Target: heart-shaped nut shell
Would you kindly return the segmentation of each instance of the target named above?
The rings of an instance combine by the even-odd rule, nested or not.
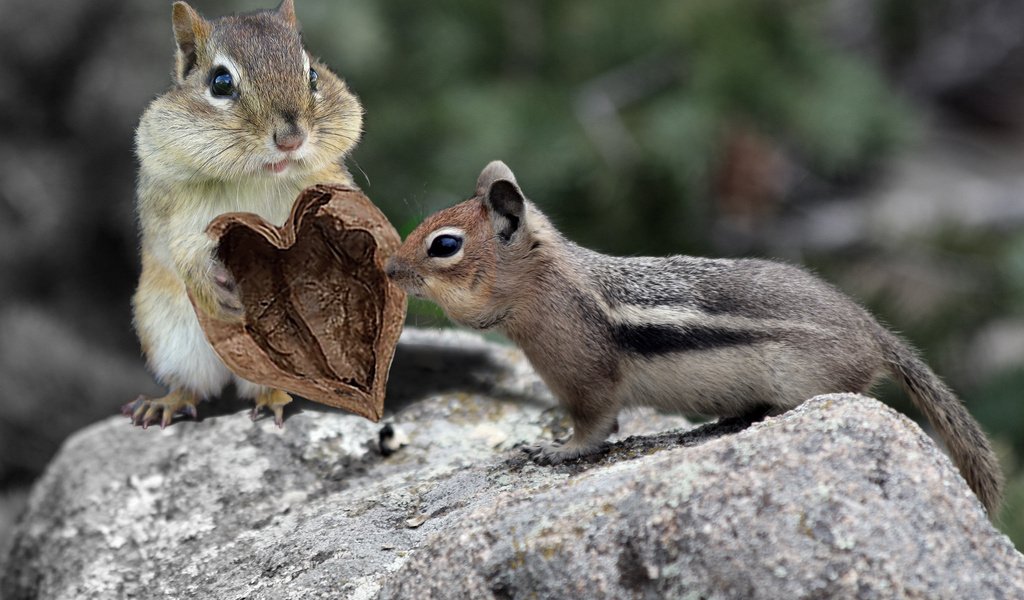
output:
[[[208,226],[208,233],[219,242],[217,253],[236,280],[245,310],[244,323],[236,324],[219,321],[197,311],[202,328],[218,355],[233,372],[248,380],[296,394],[326,405],[343,408],[377,422],[382,416],[388,373],[406,313],[406,294],[385,276],[384,262],[400,245],[399,234],[375,205],[359,191],[340,186],[317,185],[301,192],[285,224],[278,228],[252,213],[232,213],[219,216]]]

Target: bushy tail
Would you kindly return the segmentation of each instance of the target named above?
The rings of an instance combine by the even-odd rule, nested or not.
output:
[[[985,507],[991,517],[999,510],[1004,480],[997,458],[986,436],[979,425],[952,391],[916,354],[911,348],[896,336],[886,331],[879,336],[883,352],[890,372],[908,394],[917,408],[923,413],[941,437],[963,477]]]

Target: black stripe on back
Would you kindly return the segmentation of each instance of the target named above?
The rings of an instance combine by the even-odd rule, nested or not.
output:
[[[615,324],[613,328],[613,334],[616,344],[622,349],[644,355],[657,355],[678,352],[694,351],[753,344],[763,339],[765,334],[749,331],[732,330],[709,326],[700,325],[680,326],[676,325],[636,324]]]

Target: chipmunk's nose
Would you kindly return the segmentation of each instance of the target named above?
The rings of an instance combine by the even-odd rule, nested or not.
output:
[[[301,129],[295,128],[290,130],[275,132],[273,137],[276,147],[280,150],[286,152],[294,151],[300,148],[306,140],[306,134]]]
[[[385,273],[392,283],[396,285],[407,293],[411,294],[417,297],[422,297],[420,286],[422,284],[414,270],[407,262],[396,257],[390,257],[385,265]]]
[[[400,269],[396,262],[395,258],[393,257],[388,259],[385,266],[385,273],[390,279],[394,279],[398,276]]]
[[[281,114],[282,120],[275,128],[273,136],[273,140],[277,148],[282,151],[287,152],[298,150],[306,140],[307,134],[299,124],[297,112],[292,111],[283,111]]]

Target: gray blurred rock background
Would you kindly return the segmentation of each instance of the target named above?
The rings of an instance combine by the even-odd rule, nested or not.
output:
[[[1024,221],[1024,5],[1015,0],[816,0],[723,0],[715,3],[526,1],[501,3],[296,0],[308,46],[347,79],[367,107],[366,134],[351,163],[358,182],[405,234],[426,214],[468,196],[480,167],[499,156],[512,166],[528,192],[572,238],[605,251],[636,254],[681,252],[768,256],[810,264],[921,346],[932,365],[947,378],[994,437],[1009,476],[1008,503],[999,525],[1024,545]],[[26,490],[68,434],[111,413],[141,392],[158,392],[143,366],[130,324],[129,299],[138,271],[133,206],[132,130],[145,104],[170,84],[170,2],[1,0],[0,46],[0,539],[24,504]],[[208,16],[263,7],[255,1],[194,2]],[[443,326],[443,318],[429,305],[413,304],[410,322]],[[899,394],[886,387],[880,395],[903,408]]]

